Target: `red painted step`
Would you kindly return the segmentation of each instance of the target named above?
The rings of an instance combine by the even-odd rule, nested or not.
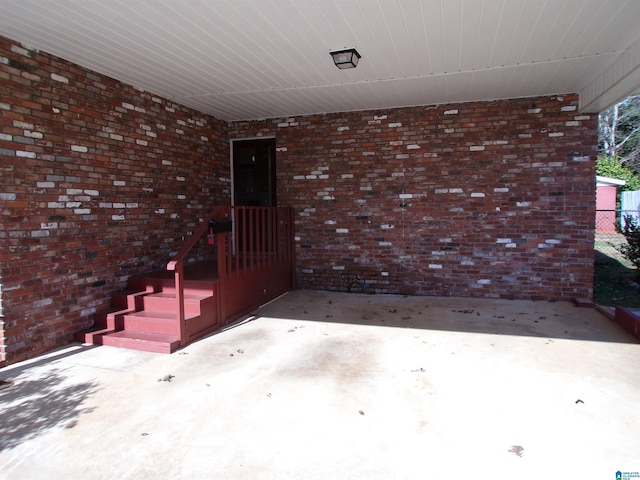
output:
[[[158,333],[136,331],[132,330],[122,330],[124,331],[115,332],[102,336],[102,345],[106,345],[147,351],[161,353],[172,353],[180,347],[180,341],[178,336]]]
[[[155,271],[131,275],[127,280],[127,290],[113,295],[111,308],[95,314],[93,332],[82,332],[77,338],[85,342],[170,353],[181,345],[185,345],[221,328],[232,320],[287,291],[295,286],[295,267],[293,232],[294,217],[291,208],[213,206],[208,219],[222,222],[229,228],[234,221],[240,226],[235,233],[242,231],[242,236],[234,243],[232,228],[221,229],[214,249],[203,249],[198,242],[209,227],[208,220],[203,221],[166,266]],[[176,296],[179,291],[185,303],[179,307]],[[178,321],[184,311],[184,322]]]
[[[175,335],[179,335],[180,329],[179,323],[177,319],[177,314],[171,311],[168,312],[143,310],[143,311],[136,312],[124,315],[123,320],[123,331],[129,330],[147,332]],[[185,320],[188,321],[199,317],[199,314],[185,313]]]
[[[77,335],[78,341],[99,345],[108,345],[160,352],[171,352],[180,346],[180,335],[184,333],[185,337],[181,343],[187,343],[222,328],[231,316],[223,317],[218,303],[219,287],[215,282],[199,280],[187,280],[184,291],[184,304],[185,324],[182,330],[177,317],[176,291],[173,279],[140,276],[129,279],[128,290],[113,295],[111,309],[96,313],[93,330],[88,332],[82,332]],[[252,294],[248,292],[236,293],[236,299]],[[236,316],[241,311],[236,308],[233,312]]]
[[[143,310],[162,311],[173,312],[176,308],[176,293],[163,291],[158,293],[150,294],[143,297]],[[185,292],[184,296],[185,306],[185,314],[189,313],[200,314],[202,310],[201,304],[209,299],[213,300],[213,297],[209,291],[209,294],[189,293]]]

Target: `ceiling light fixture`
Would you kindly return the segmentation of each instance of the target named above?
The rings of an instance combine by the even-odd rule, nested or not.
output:
[[[351,48],[342,50],[332,51],[330,53],[336,66],[340,69],[354,68],[356,67],[361,56],[355,48]]]

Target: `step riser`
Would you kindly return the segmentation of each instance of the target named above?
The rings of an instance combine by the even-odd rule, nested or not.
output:
[[[141,341],[137,339],[119,338],[104,336],[102,339],[103,345],[140,350],[158,353],[163,353],[167,354],[172,353],[179,348],[179,342],[170,343],[148,342]]]
[[[142,310],[166,312],[177,312],[176,298],[163,298],[148,296],[144,298]],[[185,300],[185,313],[197,315],[201,314],[201,302],[193,300]]]
[[[144,297],[149,294],[154,293],[151,291],[141,291],[133,293],[125,294],[117,294],[112,297],[112,305],[117,308],[124,310],[124,309],[139,310],[143,307]]]
[[[198,288],[190,287],[185,286],[184,290],[184,294],[187,295],[191,294],[192,295],[202,296],[203,297],[212,295],[212,291],[214,290],[214,286],[208,287],[196,287]],[[177,290],[172,286],[166,286],[157,292],[155,293],[161,292],[171,294],[175,296]]]
[[[143,317],[132,315],[126,315],[124,318],[124,326],[123,330],[131,330],[176,335],[180,336],[180,328],[177,320],[168,320],[164,318]]]
[[[83,343],[95,345],[102,345],[104,336],[114,332],[116,330],[107,329],[103,329],[90,332],[81,332],[75,336],[76,341]]]
[[[130,277],[127,283],[127,291],[112,295],[112,309],[95,314],[94,331],[78,334],[78,340],[98,345],[106,345],[165,353],[171,353],[180,347],[180,327],[177,317],[176,291],[173,275],[165,278],[143,277]],[[184,282],[186,329],[186,339],[197,336],[200,332],[211,331],[219,327],[218,308],[215,296],[219,292],[216,281],[188,280]],[[178,339],[176,341],[164,338],[158,338],[158,334]]]
[[[124,310],[122,311],[114,312],[107,314],[106,319],[106,324],[105,328],[117,331],[124,329],[124,317],[128,314],[135,312],[137,310]]]
[[[168,292],[175,293],[176,290],[174,280],[173,278],[144,278],[137,277],[129,279],[127,288],[132,290],[154,292]],[[212,281],[198,281],[186,280],[184,283],[184,289],[185,293],[191,293],[203,295],[210,295],[215,286],[216,283]]]

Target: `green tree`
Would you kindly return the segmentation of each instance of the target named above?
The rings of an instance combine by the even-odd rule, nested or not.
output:
[[[615,156],[614,157],[600,156],[597,160],[596,169],[597,175],[624,180],[627,182],[624,186],[619,187],[618,191],[628,191],[640,190],[640,175],[631,168],[623,164],[619,158]]]
[[[636,172],[640,172],[640,92],[631,95],[610,108],[600,113],[599,118],[599,143],[601,155],[611,158],[618,158],[619,162]]]

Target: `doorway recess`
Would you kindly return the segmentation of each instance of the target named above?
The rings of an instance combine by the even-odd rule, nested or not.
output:
[[[277,206],[276,191],[275,146],[275,138],[262,139],[240,140],[233,141],[233,176],[234,206]]]

